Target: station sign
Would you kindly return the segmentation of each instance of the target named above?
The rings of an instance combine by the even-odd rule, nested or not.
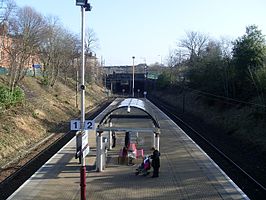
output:
[[[77,131],[81,130],[81,124],[80,120],[71,120],[70,124],[70,128],[71,130],[75,130]],[[84,130],[93,130],[95,127],[95,121],[93,120],[85,120],[85,123]]]
[[[76,134],[76,158],[80,157],[80,156],[84,158],[89,152],[90,148],[89,150],[88,137],[88,131],[84,130],[86,131],[78,131]]]

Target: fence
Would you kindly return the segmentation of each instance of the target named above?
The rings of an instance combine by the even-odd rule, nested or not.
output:
[[[4,67],[0,67],[0,75],[8,75],[9,70],[8,69]],[[40,68],[36,68],[35,71],[35,76],[42,76],[42,69]],[[27,69],[26,76],[34,76],[34,71],[31,69]]]

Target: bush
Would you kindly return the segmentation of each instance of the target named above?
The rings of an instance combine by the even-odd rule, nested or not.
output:
[[[160,75],[159,76],[157,81],[159,89],[164,89],[170,86],[171,84],[171,74],[167,72],[164,72]]]
[[[17,104],[17,103],[21,103],[25,98],[24,92],[18,87],[15,88],[13,92],[10,91],[8,87],[2,86],[0,86],[0,109],[5,109],[11,106],[13,106]]]
[[[45,86],[48,86],[49,85],[49,81],[47,77],[43,77],[41,80],[41,84]]]

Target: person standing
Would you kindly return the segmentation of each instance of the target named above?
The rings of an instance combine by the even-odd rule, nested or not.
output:
[[[129,148],[130,144],[130,132],[126,132],[125,135],[125,147],[128,148]]]
[[[151,164],[153,168],[153,174],[152,178],[159,177],[160,160],[160,152],[156,149],[153,147],[152,150],[153,150],[153,154],[151,156],[152,162]]]
[[[113,149],[116,145],[116,136],[115,131],[112,131],[112,147]]]

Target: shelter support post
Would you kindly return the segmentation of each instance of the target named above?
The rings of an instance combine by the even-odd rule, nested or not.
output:
[[[157,133],[154,133],[154,145],[153,145],[155,148],[156,149],[159,151],[159,146],[160,136],[159,135],[161,134]]]
[[[103,170],[103,148],[102,137],[102,133],[98,132],[97,137],[97,144],[96,159],[96,169],[98,172],[102,172]]]
[[[109,130],[109,134],[108,143],[108,149],[111,150],[112,148],[112,132],[113,131]],[[112,122],[109,122],[109,127],[112,127]]]

